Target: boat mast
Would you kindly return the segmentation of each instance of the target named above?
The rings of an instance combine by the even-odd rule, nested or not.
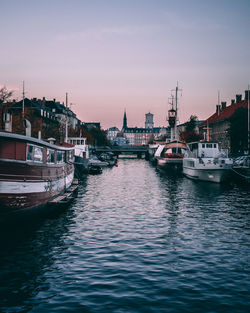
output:
[[[68,93],[66,93],[66,119],[65,134],[65,141],[67,144],[68,140]]]
[[[178,81],[177,84],[176,88],[172,90],[172,92],[175,91],[175,110],[174,108],[175,112],[175,122],[173,128],[171,128],[171,140],[177,140],[178,142],[179,138],[179,137],[177,133],[177,129],[178,115],[178,92],[181,91],[182,91],[178,86]],[[173,135],[172,133],[173,131]]]

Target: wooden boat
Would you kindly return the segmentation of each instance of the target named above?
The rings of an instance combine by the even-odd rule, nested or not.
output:
[[[3,217],[13,212],[21,212],[40,207],[47,204],[55,198],[67,191],[71,187],[74,176],[74,147],[68,144],[65,146],[51,143],[31,137],[10,133],[0,132],[0,217]]]

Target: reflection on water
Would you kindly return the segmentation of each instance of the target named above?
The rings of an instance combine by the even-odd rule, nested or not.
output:
[[[167,175],[157,171],[144,160],[119,160],[118,167],[105,169],[101,175],[89,176],[82,180],[76,200],[68,209],[46,218],[29,221],[17,229],[1,232],[0,275],[0,311],[9,312],[155,312],[247,312],[249,299],[248,295],[249,289],[248,279],[249,271],[248,259],[249,253],[249,192],[247,187],[229,184],[224,185],[196,182],[181,176]]]

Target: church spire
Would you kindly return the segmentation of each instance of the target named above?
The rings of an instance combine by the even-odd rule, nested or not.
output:
[[[123,124],[122,130],[123,128],[123,130],[127,128],[127,121],[126,110],[124,110]]]

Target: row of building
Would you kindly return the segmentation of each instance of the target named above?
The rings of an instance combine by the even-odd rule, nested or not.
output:
[[[95,139],[91,134],[90,129],[95,129],[101,131],[100,123],[85,123],[78,119],[76,115],[68,106],[53,99],[54,100],[39,99],[35,98],[31,99],[26,98],[18,102],[14,100],[6,103],[1,107],[2,113],[0,129],[4,129],[8,131],[24,134],[25,130],[23,120],[31,124],[31,136],[46,139],[51,137],[64,139],[66,130],[66,123],[68,126],[68,135],[72,137],[82,136],[87,138],[87,144],[95,144]],[[238,108],[243,108],[247,109],[249,105],[249,91],[246,89],[244,98],[238,94],[235,99],[231,100],[230,106],[225,102],[221,102],[221,104],[217,104],[215,112],[204,121],[197,121],[196,132],[205,138],[209,130],[209,139],[217,141],[221,144],[222,148],[229,149],[231,145],[229,132],[230,122],[230,118]],[[154,115],[150,112],[145,115],[145,128],[133,127],[128,127],[126,110],[123,117],[123,125],[121,131],[116,127],[109,128],[106,132],[107,139],[111,144],[122,145],[146,145],[154,140],[165,140],[170,137],[170,127],[154,127]],[[176,126],[179,134],[185,130],[186,123]]]
[[[29,129],[29,135],[38,138],[42,138],[46,139],[52,137],[62,140],[64,140],[66,131],[66,126],[67,124],[68,136],[79,136],[86,137],[90,145],[95,141],[93,137],[88,130],[94,127],[95,128],[100,129],[100,123],[85,123],[78,119],[75,113],[67,106],[63,103],[61,103],[55,99],[51,100],[33,98],[31,99],[25,98],[20,101],[15,101],[15,100],[4,103],[1,108],[2,112],[0,112],[2,117],[0,123],[0,129],[21,134],[27,133],[27,129]]]
[[[200,137],[206,139],[208,133],[210,140],[219,142],[222,148],[231,150],[231,140],[229,131],[230,125],[230,118],[233,116],[237,109],[241,108],[245,109],[249,108],[249,90],[246,90],[244,99],[241,94],[237,94],[234,100],[233,98],[228,106],[224,101],[216,105],[214,113],[205,120],[197,120],[195,130],[197,134],[200,134]],[[164,140],[170,137],[170,127],[154,127],[153,114],[149,112],[150,113],[145,114],[145,128],[132,127],[128,127],[126,112],[125,110],[123,120],[123,125],[120,131],[117,127],[113,127],[107,130],[107,137],[112,144],[122,145],[126,144],[133,145],[145,145],[154,140]],[[177,131],[179,135],[185,131],[186,123],[184,123],[177,126]],[[247,138],[248,134],[246,132],[245,137]],[[247,114],[247,110],[245,110],[245,114]]]

